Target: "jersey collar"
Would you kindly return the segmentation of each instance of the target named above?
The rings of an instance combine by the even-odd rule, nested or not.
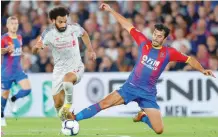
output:
[[[11,39],[16,39],[17,37],[17,33],[16,36],[13,37],[11,36],[7,33],[8,37],[13,38]]]
[[[157,47],[151,46],[155,49],[160,49],[164,46]]]

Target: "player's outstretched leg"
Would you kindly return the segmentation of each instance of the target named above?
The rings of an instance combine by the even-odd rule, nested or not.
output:
[[[6,126],[7,125],[6,122],[4,114],[4,110],[7,102],[7,99],[9,95],[9,90],[5,90],[2,92],[1,101],[1,126]]]
[[[75,117],[76,120],[79,121],[81,120],[90,118],[94,116],[99,112],[102,110],[106,109],[110,107],[120,105],[124,103],[124,100],[123,99],[117,91],[115,91],[113,92],[107,96],[102,100],[98,103],[90,106],[89,107],[84,109],[78,113]]]
[[[138,113],[133,119],[134,122],[141,122],[139,121],[146,123],[151,129],[152,127],[152,126],[148,117],[146,113],[142,110],[138,112]]]
[[[31,92],[31,88],[29,80],[26,78],[21,80],[17,83],[21,86],[21,90],[19,91],[18,92],[18,93],[10,98],[10,101],[9,99],[12,109],[13,112],[16,112],[18,108],[16,107],[15,102],[17,99],[22,98],[30,94]]]
[[[161,114],[160,110],[159,110],[155,108],[145,108],[143,109],[146,114],[147,115],[143,116],[141,121],[142,121],[147,124],[158,134],[162,134],[163,132],[164,127]]]

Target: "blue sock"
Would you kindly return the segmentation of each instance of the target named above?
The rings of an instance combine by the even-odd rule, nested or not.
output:
[[[98,103],[96,104],[95,104],[87,108],[86,108],[79,112],[76,116],[76,120],[79,121],[81,120],[90,118],[97,114],[97,113],[101,111],[101,109],[99,103]]]
[[[152,129],[153,129],[148,117],[149,116],[143,116],[142,120],[141,121],[145,123]]]
[[[12,102],[16,101],[17,99],[22,98],[28,95],[30,95],[28,94],[32,91],[30,90],[32,89],[24,90],[21,89],[18,93],[11,98]]]
[[[8,100],[2,97],[1,98],[1,117],[4,117],[4,111],[7,101]]]

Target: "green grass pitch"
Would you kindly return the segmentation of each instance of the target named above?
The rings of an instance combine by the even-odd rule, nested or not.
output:
[[[169,137],[218,137],[218,118],[184,118],[168,117],[164,118],[164,122],[165,128],[163,135],[156,135],[148,126],[141,122],[139,123],[133,123],[131,118],[104,118],[98,117],[79,122],[80,124],[80,131],[77,137],[154,137],[158,136]],[[61,137],[65,135],[59,135],[61,127],[61,123],[58,118],[7,118],[7,127],[2,128],[5,133],[4,137]]]

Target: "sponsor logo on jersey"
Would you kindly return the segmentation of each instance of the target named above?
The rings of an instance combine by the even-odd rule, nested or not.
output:
[[[15,49],[11,55],[12,56],[20,56],[22,53],[22,48],[15,48]]]
[[[160,63],[160,61],[158,61],[149,57],[146,55],[145,54],[142,58],[141,63],[147,67],[153,70],[157,70],[158,67]]]

